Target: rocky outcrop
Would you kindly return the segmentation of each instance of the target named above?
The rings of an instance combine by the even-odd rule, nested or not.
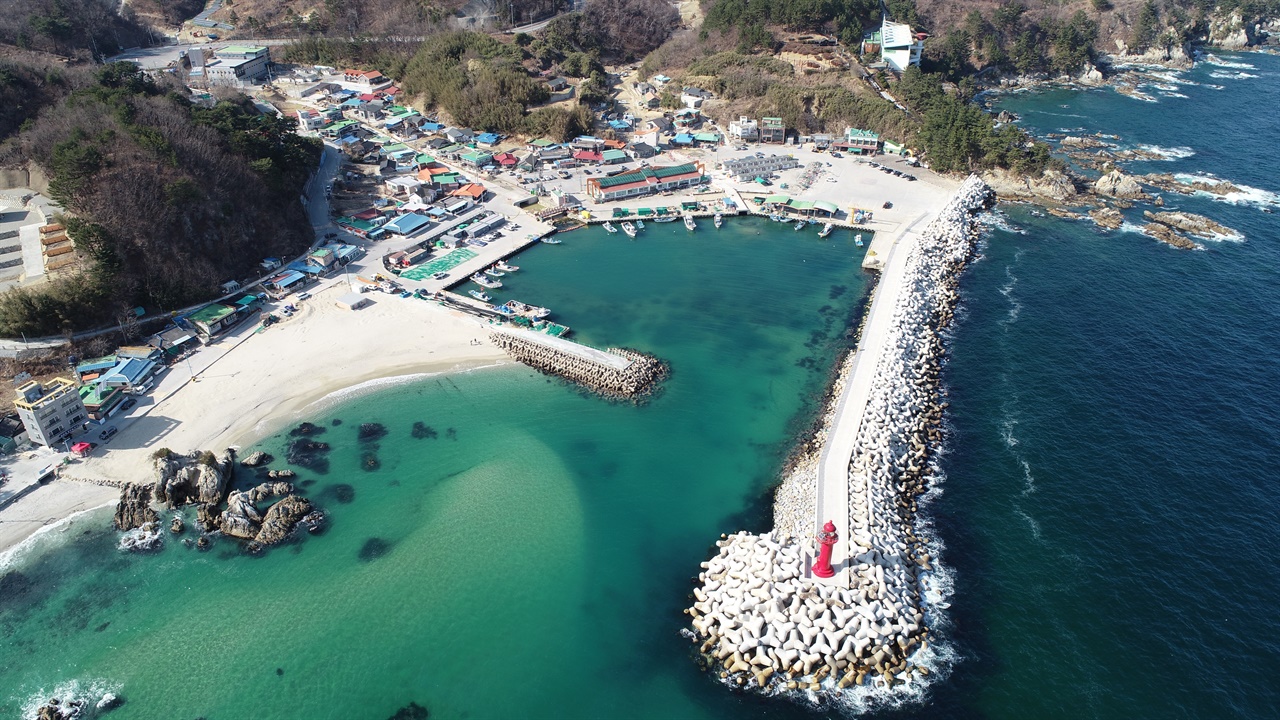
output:
[[[137,529],[148,523],[154,523],[158,521],[158,516],[155,510],[151,507],[152,495],[152,488],[147,485],[130,484],[122,488],[120,499],[117,504],[114,516],[114,524],[117,529],[125,531]]]
[[[271,455],[262,451],[255,451],[245,458],[241,460],[241,465],[248,467],[256,467],[270,463],[275,459]]]
[[[1229,15],[1217,15],[1209,17],[1207,41],[1209,45],[1217,48],[1237,50],[1258,44],[1258,37],[1255,22],[1246,22],[1239,10],[1235,10]]]
[[[1060,141],[1060,145],[1066,148],[1086,149],[1107,148],[1115,147],[1112,143],[1106,142],[1093,137],[1083,136],[1065,136]]]
[[[1164,173],[1153,173],[1141,177],[1143,183],[1167,191],[1187,195],[1200,191],[1215,195],[1224,196],[1235,193],[1240,192],[1240,188],[1228,181],[1209,178],[1193,178],[1186,180],[1182,180],[1170,174]]]
[[[1077,199],[1077,189],[1071,176],[1052,169],[1044,171],[1040,176],[1031,177],[1003,169],[997,169],[984,173],[983,180],[1001,199],[1030,201],[1035,200],[1052,200],[1058,202],[1071,202]]]
[[[297,495],[288,495],[278,502],[271,506],[262,522],[261,528],[254,541],[264,547],[278,544],[287,538],[302,519],[311,514],[314,509],[311,503],[306,499]]]
[[[1150,223],[1143,227],[1143,233],[1149,236],[1166,243],[1176,248],[1193,250],[1201,247],[1194,242],[1178,233],[1170,227],[1166,225],[1158,223]]]
[[[262,516],[250,498],[249,494],[243,491],[234,491],[227,497],[227,507],[220,515],[218,526],[224,534],[244,539],[251,539],[255,537],[261,528]]]
[[[1106,77],[1100,69],[1091,63],[1086,62],[1082,71],[1076,80],[1080,83],[1086,85],[1101,85],[1106,81]]]
[[[1113,230],[1118,229],[1123,225],[1124,217],[1120,211],[1109,207],[1101,207],[1089,211],[1089,217],[1100,227]]]
[[[1099,58],[1108,65],[1122,65],[1126,64],[1143,65],[1160,65],[1171,68],[1188,69],[1193,66],[1194,50],[1189,43],[1174,43],[1167,46],[1161,45],[1153,46],[1139,52],[1131,50],[1123,39],[1116,39],[1117,53]]]
[[[157,453],[153,458],[154,494],[157,501],[168,503],[175,508],[190,503],[221,503],[229,481],[234,463],[234,452],[228,449],[219,459],[211,452],[200,452],[187,455],[180,455],[166,451]]]
[[[1144,192],[1141,185],[1131,177],[1124,174],[1116,168],[1094,182],[1093,189],[1096,194],[1117,198],[1141,200],[1149,199],[1148,195]]]
[[[1162,224],[1200,238],[1215,239],[1238,236],[1234,230],[1222,225],[1211,219],[1201,215],[1179,211],[1169,212],[1158,212],[1144,211],[1144,217],[1152,222]]]

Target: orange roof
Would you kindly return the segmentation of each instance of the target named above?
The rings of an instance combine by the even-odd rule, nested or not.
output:
[[[622,141],[616,140],[612,140],[606,139],[604,142],[604,146],[614,149],[623,149],[626,147],[626,143]]]
[[[479,199],[484,195],[485,189],[483,185],[475,183],[471,183],[462,186],[450,192],[450,196],[461,196]]]

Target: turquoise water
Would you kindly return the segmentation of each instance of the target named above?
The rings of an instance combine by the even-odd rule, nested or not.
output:
[[[609,405],[518,367],[427,379],[314,412],[335,448],[330,471],[307,490],[334,513],[330,532],[260,558],[241,557],[225,545],[205,555],[173,545],[156,557],[121,556],[103,529],[28,564],[0,588],[0,717],[37,692],[69,681],[119,686],[130,702],[117,718],[383,718],[413,700],[438,717],[801,717],[815,714],[792,704],[731,693],[697,671],[679,635],[690,579],[718,533],[767,524],[766,493],[796,430],[808,421],[837,337],[866,290],[849,237],[827,245],[779,226],[747,221],[689,236],[680,225],[653,226],[639,242],[586,229],[525,254],[500,296],[549,306],[587,342],[648,349],[671,361],[674,373],[660,396],[647,406]],[[963,299],[944,376],[950,403],[945,492],[928,508],[956,586],[946,634],[960,661],[923,703],[880,714],[924,718],[1275,718],[1280,697],[1277,553],[1280,378],[1280,214],[1272,157],[1280,132],[1280,57],[1223,56],[1252,67],[1205,66],[1161,81],[1150,104],[1103,89],[1017,95],[1002,100],[1033,132],[1116,132],[1125,144],[1177,149],[1175,160],[1134,164],[1138,172],[1213,173],[1246,189],[1236,202],[1168,196],[1169,206],[1209,215],[1243,233],[1245,241],[1208,243],[1204,252],[1180,252],[1134,232],[1110,232],[1009,207],[961,282]],[[387,424],[376,473],[362,471],[354,427],[370,419]],[[419,420],[437,429],[438,438],[414,440],[408,430]],[[338,483],[355,489],[348,505],[329,487]]]
[[[514,260],[522,268],[498,295],[548,306],[587,343],[642,348],[670,361],[673,375],[646,405],[611,404],[518,366],[415,381],[321,407],[306,418],[328,428],[319,439],[332,443],[328,472],[301,471],[307,494],[332,513],[331,529],[258,558],[245,556],[227,541],[204,553],[170,542],[158,556],[121,555],[105,525],[28,561],[0,590],[0,717],[67,682],[118,688],[128,701],[118,718],[385,718],[412,701],[430,708],[434,717],[716,717],[767,712],[768,705],[726,693],[695,668],[689,643],[679,635],[692,577],[719,533],[768,524],[767,493],[798,430],[810,422],[835,355],[866,298],[868,281],[851,234],[839,231],[827,241],[766,221],[743,219],[690,234],[679,224],[651,224],[637,242],[596,228],[564,234],[562,246],[537,246]],[[389,432],[373,446],[355,439],[361,422],[382,422]],[[275,436],[260,445],[282,458],[285,438]],[[413,438],[416,421],[433,428],[436,437]],[[362,469],[371,452],[381,465],[375,472]]]

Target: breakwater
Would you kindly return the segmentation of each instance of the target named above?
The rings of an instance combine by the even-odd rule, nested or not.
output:
[[[951,322],[959,273],[972,256],[978,238],[973,217],[994,201],[989,187],[970,176],[922,232],[903,236],[885,267],[857,349],[841,369],[821,437],[823,455],[800,460],[775,494],[775,530],[764,534],[737,533],[717,541],[718,553],[702,565],[689,614],[694,638],[704,663],[724,681],[769,692],[807,690],[819,696],[836,695],[854,686],[892,687],[929,674],[916,655],[929,645],[929,625],[923,595],[933,561],[916,531],[917,498],[927,490],[930,455],[941,439],[938,375],[943,349],[939,332]],[[813,534],[829,520],[841,536],[833,551],[833,578],[817,578],[811,569],[818,552]]]
[[[621,348],[609,348],[603,351],[566,340],[528,331],[504,329],[491,331],[490,339],[512,358],[541,372],[563,378],[603,396],[620,399],[635,399],[652,393],[669,372],[667,364],[658,358],[633,350]]]

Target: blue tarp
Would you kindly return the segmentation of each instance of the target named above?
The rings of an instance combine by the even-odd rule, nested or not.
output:
[[[429,220],[424,216],[411,213],[402,215],[387,223],[383,227],[386,231],[404,235],[408,235],[428,224]]]

